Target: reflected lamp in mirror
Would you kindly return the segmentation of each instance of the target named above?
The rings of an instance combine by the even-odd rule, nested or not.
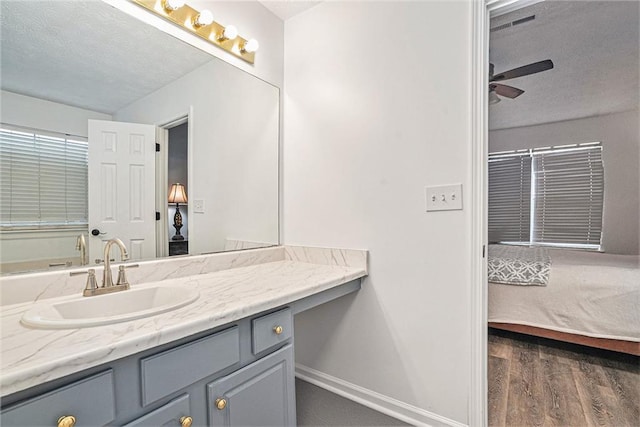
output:
[[[181,235],[180,229],[182,228],[183,224],[182,216],[179,210],[179,203],[187,203],[187,197],[186,190],[183,184],[176,183],[171,186],[169,193],[168,203],[176,203],[176,209],[174,217],[174,223],[173,225],[176,230],[176,234],[172,238],[172,240],[184,240],[184,236]]]

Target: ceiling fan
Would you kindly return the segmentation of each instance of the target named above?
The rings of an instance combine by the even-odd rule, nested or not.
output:
[[[506,80],[529,75],[552,69],[554,65],[550,59],[542,61],[536,62],[494,75],[494,64],[489,63],[489,104],[494,104],[500,102],[498,95],[512,99],[518,97],[525,91],[511,86],[495,83]]]

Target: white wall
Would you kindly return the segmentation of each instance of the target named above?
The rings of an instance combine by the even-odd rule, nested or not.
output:
[[[0,98],[1,106],[0,119],[4,123],[44,130],[75,135],[84,137],[88,137],[88,119],[105,120],[111,120],[111,115],[92,111],[36,98],[5,91],[0,91]]]
[[[489,135],[489,143],[490,151],[498,151],[588,142],[601,141],[603,146],[603,157],[605,177],[605,189],[602,242],[603,250],[610,253],[629,254],[638,254],[640,250],[640,173],[640,141],[639,110],[540,125],[491,131]]]
[[[111,116],[106,114],[5,91],[0,91],[1,108],[0,119],[2,123],[86,137],[88,136],[88,119],[111,120]],[[40,265],[25,262],[37,260],[58,260],[73,259],[76,266],[79,252],[75,250],[76,239],[77,235],[87,230],[75,230],[47,231],[12,232],[0,232],[0,251],[2,264],[8,269],[7,263],[16,263],[15,269],[47,268],[48,262]]]
[[[189,250],[193,254],[223,250],[227,238],[278,243],[278,133],[279,114],[278,89],[217,59],[208,63],[168,85],[114,114],[115,120],[160,124],[184,115],[192,109],[193,115],[190,119],[193,134],[189,137],[191,161],[188,193],[189,199]],[[192,208],[196,199],[205,200],[205,213],[193,213]]]
[[[471,2],[325,2],[285,22],[284,241],[290,244],[370,249],[370,273],[360,292],[296,317],[296,357],[298,363],[413,406],[425,416],[440,416],[462,423],[467,423],[471,360],[470,337],[470,210],[425,213],[424,185],[463,183],[464,206],[469,206],[470,162]]]

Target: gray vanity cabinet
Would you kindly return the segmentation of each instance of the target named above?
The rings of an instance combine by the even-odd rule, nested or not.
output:
[[[149,350],[58,380],[53,384],[44,384],[28,390],[14,401],[4,401],[0,420],[3,427],[20,426],[50,426],[69,427],[117,425],[132,427],[163,426],[276,426],[295,425],[295,407],[292,309],[286,307],[244,319],[225,326]],[[222,407],[216,396],[223,396],[226,408]]]
[[[298,300],[285,307],[280,307],[221,326],[48,382],[3,397],[0,423],[3,427],[20,426],[125,426],[129,427],[158,426],[261,426],[296,426],[294,378],[294,350],[293,315],[360,289],[360,280],[355,280],[339,286]]]
[[[296,426],[294,379],[294,358],[292,344],[287,346],[270,355],[227,376],[213,382],[207,386],[208,405],[210,413],[209,418],[209,425],[219,427],[245,426],[250,427],[285,426]]]

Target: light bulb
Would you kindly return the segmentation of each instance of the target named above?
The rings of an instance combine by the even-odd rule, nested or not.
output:
[[[497,95],[494,90],[490,90],[488,98],[490,106],[498,103],[501,101],[499,97]]]
[[[242,51],[249,53],[251,53],[257,51],[259,47],[259,45],[258,41],[254,39],[251,39],[245,43],[242,49]]]
[[[223,32],[222,37],[223,40],[231,40],[235,39],[238,35],[238,31],[236,27],[233,25],[229,25],[227,26],[226,26]]]
[[[194,26],[198,27],[205,26],[211,24],[214,20],[213,18],[213,14],[208,10],[203,10],[198,14],[194,20]]]
[[[170,12],[174,11],[184,6],[185,2],[182,0],[164,0],[163,5],[166,10]]]

